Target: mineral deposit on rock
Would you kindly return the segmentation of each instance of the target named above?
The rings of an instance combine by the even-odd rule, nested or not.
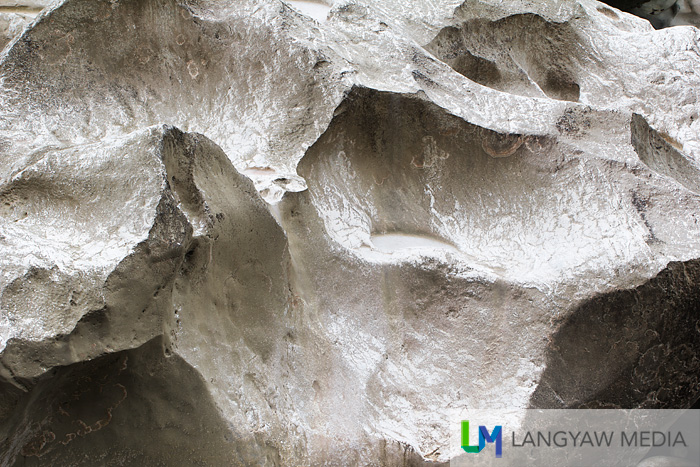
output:
[[[0,465],[418,465],[448,462],[456,453],[449,444],[453,418],[465,408],[690,407],[700,395],[700,30],[688,25],[655,30],[649,22],[594,0],[339,0],[331,5],[273,0],[66,0],[49,4],[0,2],[0,29],[7,42],[0,61]]]

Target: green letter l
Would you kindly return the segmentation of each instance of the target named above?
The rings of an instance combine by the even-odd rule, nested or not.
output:
[[[461,423],[461,446],[464,451],[468,453],[479,453],[479,446],[469,446],[469,421],[464,421],[464,419]]]

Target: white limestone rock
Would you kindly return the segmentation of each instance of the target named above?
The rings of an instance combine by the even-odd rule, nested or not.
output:
[[[416,2],[346,0],[333,3],[327,15],[305,16],[306,7],[277,1],[69,0],[45,9],[0,58],[0,250],[0,432],[4,437],[2,464],[87,462],[148,465],[206,460],[243,465],[397,465],[447,461],[457,452],[449,443],[453,420],[465,407],[686,407],[698,399],[700,242],[698,29],[685,26],[656,31],[645,21],[595,1],[443,0]],[[114,391],[102,396],[88,381],[101,381]],[[208,417],[188,425],[193,406]],[[87,395],[79,400],[65,399],[76,390]]]
[[[2,48],[14,38],[19,35],[25,26],[33,19],[34,15],[21,13],[12,12],[8,13],[0,11],[0,49]]]
[[[44,8],[49,6],[54,2],[42,0],[0,0],[0,50],[15,38],[19,36],[26,26],[30,24],[40,11]]]

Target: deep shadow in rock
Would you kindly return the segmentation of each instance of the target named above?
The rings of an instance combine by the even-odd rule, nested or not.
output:
[[[554,99],[579,102],[580,87],[577,81],[576,72],[579,67],[575,57],[582,55],[580,38],[570,24],[550,22],[535,14],[520,14],[493,21],[480,19],[468,21],[459,26],[450,26],[443,29],[425,48],[467,78],[478,83],[504,92],[535,97],[545,95]]]
[[[669,26],[674,23],[673,19],[681,8],[681,1],[671,2],[651,2],[647,0],[602,0],[602,2],[645,19],[649,21],[655,29],[661,29]],[[650,3],[653,7],[649,6]]]
[[[689,408],[700,396],[700,274],[700,259],[684,262],[672,262],[655,277],[637,288],[603,294],[583,304],[569,316],[552,338],[548,350],[547,367],[530,401],[532,408]]]
[[[670,136],[651,127],[645,119],[640,114],[633,114],[630,125],[631,129],[631,143],[642,161],[652,170],[675,180],[689,190],[695,193],[700,193],[700,171],[695,164],[682,154],[682,145]]]
[[[136,349],[101,357],[92,361],[55,369],[36,382],[31,390],[20,398],[11,414],[3,409],[0,432],[3,436],[1,465],[29,466],[38,465],[149,465],[242,465],[236,458],[236,444],[228,427],[216,408],[200,375],[177,355],[165,357],[161,338],[157,338]],[[2,398],[15,397],[15,390],[2,388]]]

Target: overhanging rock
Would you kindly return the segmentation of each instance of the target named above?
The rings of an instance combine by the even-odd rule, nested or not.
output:
[[[148,465],[205,462],[215,465],[414,465],[449,461],[451,423],[464,407],[646,407],[689,407],[700,397],[700,268],[699,30],[686,26],[655,31],[647,22],[593,0],[535,2],[482,0],[422,2],[345,0],[327,6],[328,16],[305,17],[309,9],[278,1],[70,0],[51,5],[7,45],[0,59],[0,421],[2,465],[85,464]]]

